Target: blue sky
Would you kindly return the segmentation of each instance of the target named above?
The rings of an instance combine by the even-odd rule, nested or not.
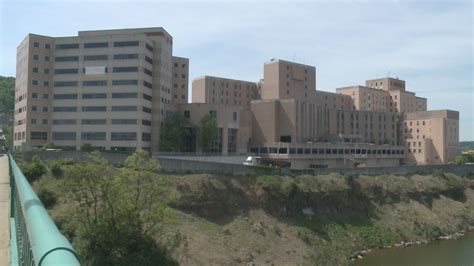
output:
[[[471,0],[419,1],[376,0],[356,1],[206,1],[116,1],[108,0],[96,1],[60,0],[50,1],[0,0],[0,75],[15,76],[16,47],[28,33],[56,36],[76,35],[81,30],[163,26],[174,38],[174,55],[190,58],[190,78],[209,75],[256,81],[263,77],[263,63],[271,58],[279,58],[317,66],[317,90],[333,91],[338,87],[358,84],[363,85],[365,80],[389,75],[406,80],[407,88],[428,99],[428,109],[453,109],[461,112],[461,140],[474,140],[474,130],[473,5]]]

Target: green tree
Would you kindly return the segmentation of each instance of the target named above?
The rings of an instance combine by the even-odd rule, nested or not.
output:
[[[4,145],[6,151],[7,151],[12,147],[13,143],[13,127],[3,128],[3,133],[5,138]]]
[[[25,165],[22,169],[24,174],[30,183],[31,182],[32,182],[39,179],[41,176],[47,172],[45,165],[42,162],[40,158],[36,155],[32,157],[32,163]]]
[[[15,78],[13,77],[8,77],[0,76],[0,112],[6,112],[4,111],[12,112],[14,107],[14,96],[15,82]]]
[[[204,151],[208,151],[212,144],[215,139],[216,139],[218,132],[217,120],[208,114],[201,119],[199,123],[197,131],[198,135],[197,140],[198,140],[198,144],[202,149]]]
[[[71,211],[72,220],[76,225],[73,242],[81,257],[86,265],[176,265],[175,261],[170,258],[166,249],[158,244],[152,237],[159,235],[161,218],[167,207],[165,201],[161,198],[160,185],[153,179],[151,171],[156,169],[156,162],[144,152],[138,152],[130,156],[126,161],[123,168],[114,169],[102,158],[98,152],[92,152],[89,159],[73,166],[66,177],[65,188],[71,196],[71,204],[75,206],[74,211]]]
[[[189,131],[188,129],[191,125],[181,112],[175,112],[165,118],[162,129],[160,142],[159,145],[159,149],[162,151],[182,151],[184,148],[186,139],[189,135]]]
[[[466,160],[464,156],[463,155],[459,155],[455,157],[454,162],[455,165],[461,165],[465,164]]]

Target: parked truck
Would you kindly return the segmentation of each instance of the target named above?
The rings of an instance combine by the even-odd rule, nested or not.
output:
[[[248,166],[255,165],[261,165],[273,167],[284,168],[288,168],[292,167],[290,162],[285,160],[268,158],[264,158],[257,156],[250,156],[242,163],[245,165],[250,165]]]

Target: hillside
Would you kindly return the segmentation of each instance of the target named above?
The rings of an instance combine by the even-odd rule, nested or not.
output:
[[[317,264],[334,265],[348,264],[350,257],[360,250],[380,247],[406,241],[426,240],[453,233],[474,225],[474,181],[471,177],[463,177],[436,172],[431,175],[394,176],[390,175],[372,176],[354,176],[335,174],[312,176],[227,176],[204,174],[177,175],[160,172],[149,172],[153,179],[160,187],[161,197],[170,199],[160,221],[161,233],[156,233],[155,238],[158,243],[169,247],[169,253],[181,265],[242,265],[248,263],[259,265],[313,265]],[[74,225],[67,213],[70,204],[74,204],[62,190],[65,180],[48,174],[33,184],[44,202],[48,199],[51,213],[62,231],[74,238]],[[70,166],[62,166],[66,180]],[[57,162],[49,162],[50,169]],[[51,201],[52,194],[58,200]]]
[[[14,109],[14,100],[15,78],[13,77],[6,77],[0,76],[0,112],[3,112],[4,110],[11,111]]]
[[[474,150],[474,141],[460,141],[459,143],[461,150],[461,151]]]

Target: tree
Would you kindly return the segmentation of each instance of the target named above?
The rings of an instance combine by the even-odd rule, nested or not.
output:
[[[7,111],[8,112],[12,112],[14,108],[15,78],[13,77],[6,77],[0,76],[0,113],[3,112]]]
[[[454,162],[455,165],[464,165],[466,162],[466,160],[464,156],[463,155],[459,155],[455,157]]]
[[[156,169],[156,162],[144,152],[138,152],[130,156],[119,170],[112,168],[98,152],[92,152],[87,160],[73,166],[67,174],[64,189],[70,193],[70,204],[76,208],[71,208],[72,221],[75,226],[73,243],[86,265],[177,265],[170,257],[166,249],[158,244],[152,236],[159,235],[162,216],[167,207],[164,199],[161,198],[162,192],[159,185],[153,178],[150,171]]]
[[[181,112],[175,112],[165,118],[162,129],[160,142],[159,145],[159,149],[162,151],[182,151],[184,148],[186,139],[189,135],[189,131],[188,129],[191,125]]]
[[[4,145],[6,151],[7,151],[12,147],[13,143],[13,127],[3,128],[3,133],[5,138]]]
[[[32,163],[25,165],[22,169],[25,176],[28,180],[30,182],[32,182],[38,179],[44,174],[47,172],[46,168],[40,159],[36,154],[32,159]]]
[[[203,151],[207,151],[210,147],[215,139],[216,139],[218,132],[217,120],[208,114],[201,119],[199,123],[197,132],[198,134],[198,144],[202,149]]]

